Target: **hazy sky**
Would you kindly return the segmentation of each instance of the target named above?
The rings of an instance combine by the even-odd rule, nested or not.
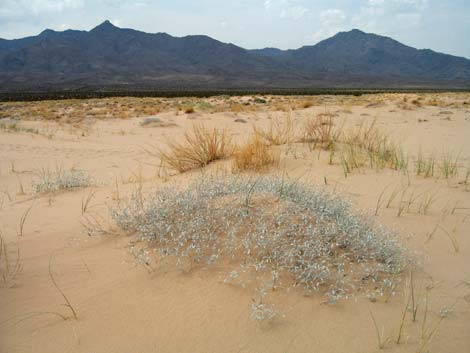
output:
[[[127,27],[149,32],[166,32],[172,35],[205,34],[222,41],[236,44],[246,48],[278,47],[284,49],[313,44],[338,32],[355,28],[392,37],[406,44],[419,48],[425,48],[470,58],[470,0],[254,0],[223,1],[209,0],[36,0],[0,0],[0,37],[9,39],[39,34],[45,28],[60,30],[71,28],[89,30],[106,19],[121,27]]]

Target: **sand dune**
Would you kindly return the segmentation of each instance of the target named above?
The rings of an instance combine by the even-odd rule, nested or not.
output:
[[[467,352],[470,345],[470,181],[470,94],[385,94],[368,96],[264,97],[266,104],[251,97],[219,97],[203,99],[142,99],[120,98],[100,100],[17,103],[0,103],[0,227],[2,238],[0,301],[0,352],[329,352],[379,352],[378,338],[371,312],[383,337],[386,351],[395,352]],[[195,123],[226,130],[236,144],[245,144],[255,127],[268,131],[276,120],[285,123],[287,116],[292,123],[292,137],[285,144],[269,147],[279,155],[279,163],[260,174],[295,179],[341,195],[351,200],[357,212],[363,212],[400,235],[400,241],[413,255],[417,265],[413,271],[414,289],[418,306],[415,322],[411,306],[406,311],[400,344],[396,344],[405,305],[410,292],[408,270],[399,275],[402,279],[393,296],[369,296],[357,290],[350,299],[331,302],[319,291],[307,295],[299,288],[271,291],[269,297],[283,315],[259,323],[251,317],[251,302],[256,299],[256,288],[226,283],[227,271],[223,262],[190,271],[181,271],[169,261],[143,263],[137,252],[140,243],[136,235],[125,235],[112,220],[109,209],[124,202],[140,186],[144,196],[164,186],[182,188],[192,181],[214,175],[232,175],[231,157],[182,173],[166,168],[156,156],[146,152],[167,148],[168,141],[181,141]],[[408,166],[400,170],[372,167],[366,163],[346,173],[340,155],[301,142],[305,120],[327,113],[345,131],[357,128],[363,121],[374,122],[406,155]],[[35,187],[45,174],[51,175],[57,171],[84,170],[92,179],[89,186],[37,193]],[[433,176],[417,175],[416,166],[420,154],[435,160]],[[456,175],[447,175],[443,170],[445,160],[457,165]],[[62,294],[70,301],[79,318],[75,320]],[[91,222],[95,231],[90,237],[85,226]],[[148,117],[159,117],[149,124],[141,124]],[[88,207],[83,213],[83,204],[89,195]],[[20,221],[28,209],[23,227]]]

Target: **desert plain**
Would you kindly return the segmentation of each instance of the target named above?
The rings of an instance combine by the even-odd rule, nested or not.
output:
[[[202,98],[118,98],[0,103],[0,353],[52,352],[254,352],[408,352],[465,353],[470,347],[470,93],[398,93],[352,96],[225,96]],[[232,264],[225,259],[204,265],[192,261],[182,264],[170,256],[164,259],[139,234],[117,224],[114,210],[123,208],[136,193],[143,202],[162,189],[179,191],[194,183],[213,180],[244,180],[248,183],[267,178],[302,184],[347,200],[356,214],[395,232],[399,243],[407,252],[405,266],[394,274],[394,281],[387,291],[364,276],[365,285],[333,296],[326,282],[309,291],[293,284],[286,273],[281,284],[236,281]],[[205,163],[175,163],[176,148],[191,148],[190,141],[199,130],[205,137],[223,138],[224,151]],[[248,197],[246,201],[247,213],[263,207],[276,215],[280,198]],[[268,312],[258,312],[261,295],[271,305]],[[228,207],[238,201],[227,199],[216,207]],[[262,153],[261,159],[253,162],[250,153]],[[71,178],[62,184],[57,178]],[[265,215],[260,222],[272,219]]]

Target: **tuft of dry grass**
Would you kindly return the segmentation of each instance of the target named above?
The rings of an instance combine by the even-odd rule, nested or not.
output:
[[[260,171],[265,170],[271,166],[279,164],[279,156],[274,153],[263,139],[255,133],[246,144],[239,147],[234,151],[233,170],[236,171],[244,171],[249,170]]]
[[[279,118],[274,118],[271,123],[268,129],[261,129],[254,126],[254,132],[271,145],[281,145],[288,144],[294,140],[294,132],[293,119],[291,114],[286,114],[283,119]]]
[[[335,144],[339,140],[341,133],[341,128],[335,128],[334,118],[332,114],[319,114],[315,119],[311,119],[307,120],[304,126],[304,131],[303,142],[314,143],[314,147],[319,146],[325,150],[330,150],[334,148]]]
[[[393,142],[387,134],[376,126],[376,119],[369,123],[364,120],[357,128],[349,130],[342,136],[341,141],[345,144],[346,148],[342,152],[342,157],[343,165],[347,162],[349,168],[344,168],[345,174],[358,167],[364,166],[368,159],[370,167],[379,170],[385,168],[389,168],[406,172],[408,169],[408,157],[399,143]]]
[[[390,337],[386,338],[384,334],[384,328],[382,325],[381,330],[379,327],[375,317],[372,312],[370,308],[368,308],[376,332],[378,344],[378,348],[382,350],[383,349],[385,348],[386,344],[387,344],[391,341]]]
[[[300,102],[300,105],[299,105],[301,109],[307,109],[314,106],[315,105],[314,102],[307,100],[305,101]]]
[[[34,203],[21,215],[19,223],[19,228],[17,232],[18,237],[19,236],[23,236],[24,230],[24,226],[30,212],[34,204]]]
[[[6,285],[10,281],[14,280],[16,276],[21,270],[21,263],[20,250],[18,245],[16,245],[15,258],[12,262],[12,257],[7,242],[3,239],[1,229],[0,231],[0,273],[3,280],[3,284]]]
[[[63,291],[59,286],[53,274],[52,267],[52,259],[53,255],[51,253],[49,260],[49,267],[48,267],[50,279],[54,286],[61,295],[63,298],[65,302],[64,306],[68,308],[71,312],[75,320],[79,320],[78,319],[77,313],[75,309],[68,298]]]
[[[228,157],[231,153],[232,149],[231,139],[225,130],[220,130],[215,128],[209,129],[201,125],[194,124],[192,130],[184,134],[184,142],[168,141],[168,151],[158,150],[157,155],[165,165],[181,173],[187,171],[205,166],[214,161]]]

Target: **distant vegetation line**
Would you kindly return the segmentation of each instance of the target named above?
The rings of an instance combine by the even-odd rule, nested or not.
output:
[[[174,90],[130,91],[68,91],[46,92],[0,92],[0,102],[13,101],[30,101],[53,100],[80,99],[106,98],[115,97],[160,97],[164,98],[181,97],[197,97],[202,98],[216,96],[271,95],[352,95],[359,96],[365,94],[398,93],[433,93],[456,92],[470,92],[470,89],[425,89],[421,88],[417,89],[410,88],[382,89],[342,89],[338,88],[324,89],[319,89],[271,89],[249,90]]]

